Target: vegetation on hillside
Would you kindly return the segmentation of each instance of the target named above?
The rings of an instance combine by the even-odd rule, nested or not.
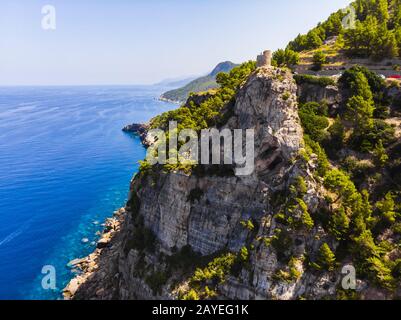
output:
[[[333,14],[324,22],[320,23],[306,34],[300,34],[292,41],[288,45],[286,49],[297,52],[318,49],[329,39],[333,37],[337,37],[337,44],[338,48],[343,50],[348,56],[353,57],[370,58],[376,60],[381,60],[387,58],[401,57],[401,0],[356,0],[345,10],[340,10]]]
[[[273,53],[272,62],[273,65],[277,67],[290,67],[298,64],[299,62],[300,56],[299,58],[299,53],[287,48],[286,50],[280,49],[278,50]]]
[[[321,176],[328,193],[326,199],[329,210],[325,215],[313,218],[318,219],[325,230],[339,241],[340,245],[335,252],[325,244],[321,249],[321,257],[311,265],[319,269],[333,270],[336,257],[351,258],[356,266],[359,279],[366,278],[376,285],[391,291],[401,278],[397,271],[401,260],[390,256],[399,245],[393,241],[400,238],[396,236],[389,241],[383,238],[383,234],[396,231],[401,223],[400,206],[396,205],[401,196],[399,186],[388,179],[389,159],[386,148],[394,141],[394,129],[375,115],[376,105],[390,103],[385,94],[385,83],[379,76],[363,67],[354,67],[344,73],[339,81],[343,91],[349,94],[344,106],[333,119],[327,119],[327,107],[325,101],[309,102],[300,106],[299,113],[305,132],[305,140],[308,150],[318,155],[318,163],[324,163],[325,170],[316,173]]]
[[[225,105],[229,103],[233,103],[235,98],[235,94],[241,84],[243,84],[250,74],[256,67],[255,62],[249,61],[233,69],[228,73],[223,72],[216,75],[216,80],[220,87],[213,95],[211,98],[195,107],[193,102],[189,105],[184,104],[180,108],[166,112],[156,117],[151,120],[151,128],[168,128],[168,121],[177,121],[179,130],[184,129],[193,129],[197,131],[202,129],[211,127],[217,124],[220,112]]]
[[[177,121],[177,131],[185,129],[192,129],[198,132],[203,129],[209,128],[215,126],[224,121],[223,117],[225,115],[222,111],[224,107],[233,107],[236,93],[239,88],[256,68],[256,63],[252,60],[232,69],[229,73],[222,72],[217,74],[216,80],[219,85],[218,89],[214,91],[210,98],[198,105],[193,102],[188,103],[183,105],[177,109],[166,112],[152,119],[150,123],[150,128],[159,129],[167,129],[170,121]],[[164,170],[168,171],[181,170],[189,172],[192,166],[184,164],[169,164],[164,165]],[[151,168],[145,161],[141,161],[141,171],[146,171]]]

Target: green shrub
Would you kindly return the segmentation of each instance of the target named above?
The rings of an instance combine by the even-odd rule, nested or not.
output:
[[[319,251],[318,264],[319,265],[321,269],[326,269],[324,270],[332,271],[335,269],[336,265],[336,259],[334,254],[326,242],[320,247]]]
[[[297,194],[295,194],[299,197],[303,197],[307,192],[307,186],[305,180],[302,176],[297,176],[295,180],[295,185],[294,185],[296,189]]]
[[[303,74],[298,74],[300,75],[295,75],[294,78],[296,81],[298,85],[306,84],[310,84],[317,85],[322,87],[326,87],[330,85],[335,85],[336,83],[334,79],[329,77],[320,76],[316,76]]]
[[[286,101],[291,97],[291,93],[290,92],[286,92],[282,94],[282,98],[285,102]]]
[[[384,80],[376,73],[362,66],[353,66],[353,67],[345,71],[339,80],[339,82],[345,90],[349,90],[351,96],[359,94],[355,92],[355,82],[357,82],[358,74],[361,73],[364,75],[368,82],[369,87],[373,95],[373,97],[376,103],[384,102],[382,101],[388,97],[383,97],[383,92],[385,92],[386,84]]]
[[[311,230],[314,226],[314,222],[308,210],[307,206],[303,200],[299,199],[298,198],[298,203],[302,212],[300,222],[301,222],[301,226],[307,229],[307,230]]]
[[[392,270],[392,276],[398,279],[401,279],[401,259],[397,259],[394,263]]]
[[[193,276],[190,281],[192,283],[201,283],[207,281],[212,281],[210,280],[216,281],[220,283],[224,282],[225,278],[229,273],[235,261],[236,257],[233,253],[228,253],[216,258],[207,265],[207,267],[202,269],[198,268],[195,272]]]
[[[386,221],[390,223],[394,223],[396,220],[395,203],[393,194],[390,192],[385,195],[385,196],[383,200],[376,202],[376,206],[380,214]]]
[[[372,280],[373,280],[379,285],[387,289],[392,290],[393,290],[395,285],[395,281],[392,275],[392,272],[390,268],[385,265],[382,260],[375,256],[373,256],[367,259],[368,269],[371,275]]]
[[[355,187],[349,176],[340,170],[334,169],[327,173],[324,183],[326,187],[333,192],[337,193],[339,197],[343,200],[343,204],[350,205],[356,204],[354,203],[359,200],[360,196]]]
[[[354,183],[358,188],[363,185],[366,181],[366,177],[371,176],[372,173],[374,173],[375,169],[374,165],[368,160],[359,160],[353,156],[349,156],[341,161],[341,165],[343,169],[347,172]]]
[[[377,247],[374,241],[372,233],[370,230],[364,230],[358,237],[354,237],[353,242],[354,249],[353,250],[355,254],[359,259],[360,263],[365,261],[369,258],[373,256],[379,256],[378,248]]]
[[[279,67],[288,67],[296,65],[299,63],[299,54],[296,52],[292,50],[288,49],[282,50],[284,49],[279,49],[273,53],[272,62],[273,65]]]
[[[251,232],[253,231],[255,227],[254,224],[251,219],[247,219],[249,220],[243,221],[240,222],[243,227],[247,229],[247,230]]]
[[[277,270],[273,277],[275,280],[290,283],[298,280],[302,275],[302,273],[298,270],[296,265],[299,261],[299,259],[292,257],[289,262],[287,267],[284,271],[283,269]]]
[[[179,298],[180,300],[184,300],[195,301],[200,300],[200,298],[198,294],[195,289],[190,289],[188,292],[180,297]]]
[[[399,222],[397,223],[396,223],[391,226],[391,230],[397,235],[400,236],[401,234],[401,223]]]
[[[318,142],[313,141],[309,136],[305,136],[304,138],[306,146],[310,148],[317,156],[317,173],[320,177],[324,177],[329,169],[330,168],[330,164],[326,154]]]
[[[310,102],[300,106],[299,111],[298,111],[304,131],[313,141],[320,142],[326,138],[327,134],[325,130],[329,125],[329,122],[325,115],[321,115],[321,111],[320,104],[314,102]]]
[[[360,297],[357,291],[353,290],[346,290],[342,288],[337,288],[336,293],[336,299],[339,300],[360,300]]]
[[[330,233],[338,240],[343,240],[347,239],[347,234],[349,230],[350,222],[350,220],[346,213],[344,208],[340,206],[340,208],[330,215],[329,228]]]
[[[312,59],[313,61],[313,69],[317,71],[321,70],[323,65],[327,62],[327,56],[323,52],[319,50],[314,54]]]
[[[385,146],[389,144],[395,140],[394,134],[395,132],[394,128],[389,125],[382,120],[376,119],[372,123],[372,127],[362,131],[360,130],[355,130],[350,140],[350,146],[359,151],[366,152],[372,152],[377,144],[378,146],[380,139],[383,145]]]
[[[384,167],[389,159],[389,157],[386,152],[386,150],[383,145],[382,140],[379,140],[375,147],[375,149],[373,150],[375,165],[381,168]]]
[[[249,257],[249,252],[247,248],[246,247],[242,247],[239,253],[239,260],[243,263],[248,261]]]

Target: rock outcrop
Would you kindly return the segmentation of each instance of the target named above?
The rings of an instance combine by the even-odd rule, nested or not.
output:
[[[276,215],[289,209],[285,206],[291,199],[295,182],[301,177],[305,184],[305,191],[296,200],[298,204],[291,207],[291,214],[294,220],[302,221],[307,212],[318,212],[325,192],[313,174],[316,163],[313,155],[308,159],[299,155],[303,153],[303,134],[297,110],[297,87],[290,73],[276,68],[263,67],[256,70],[238,92],[235,105],[224,127],[232,129],[255,129],[255,171],[251,176],[239,177],[233,175],[232,170],[211,170],[195,171],[190,175],[178,172],[150,174],[140,173],[132,180],[129,200],[126,207],[117,216],[117,223],[91,256],[78,263],[84,273],[71,281],[65,292],[66,298],[85,299],[175,299],[183,291],[188,290],[188,278],[197,266],[223,252],[237,253],[243,248],[249,248],[248,262],[238,267],[235,273],[227,275],[226,280],[216,286],[217,298],[242,299],[296,299],[300,298],[319,299],[335,295],[341,273],[307,270],[305,259],[315,259],[323,242],[336,249],[337,243],[317,225],[305,227],[301,224],[295,228],[288,228]],[[294,273],[291,279],[280,276]]]
[[[77,276],[71,281],[63,291],[64,298],[69,299],[73,298],[78,299],[108,299],[106,300],[116,299],[119,297],[117,292],[119,277],[118,262],[118,258],[120,250],[120,246],[123,240],[125,231],[121,231],[127,216],[125,209],[120,209],[114,213],[113,217],[106,220],[104,231],[97,244],[97,249],[91,254],[85,258],[72,260],[68,265],[69,267],[79,271]],[[88,292],[93,292],[89,298]]]
[[[145,147],[149,147],[153,142],[148,136],[147,134],[149,129],[149,125],[147,124],[139,124],[133,123],[135,124],[130,124],[125,126],[122,130],[123,131],[128,133],[132,133],[138,135],[140,138],[142,143]]]

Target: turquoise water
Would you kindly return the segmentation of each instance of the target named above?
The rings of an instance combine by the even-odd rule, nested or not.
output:
[[[131,178],[138,168],[138,160],[144,159],[145,151],[137,137],[122,132],[120,128],[129,123],[146,121],[156,114],[174,108],[171,104],[157,101],[156,97],[164,90],[159,87],[117,87],[0,87],[0,299],[56,299],[61,297],[60,291],[73,275],[66,265],[70,260],[87,255],[94,249],[97,238],[96,232],[102,229],[103,221],[125,203]],[[43,265],[54,265],[56,272],[57,290],[43,290],[41,284]]]

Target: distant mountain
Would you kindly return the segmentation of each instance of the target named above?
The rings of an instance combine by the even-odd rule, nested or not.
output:
[[[198,77],[196,76],[191,76],[193,77],[177,78],[171,78],[165,79],[155,84],[157,86],[161,86],[174,88],[178,88],[184,86]]]
[[[199,92],[206,91],[210,89],[218,87],[218,85],[216,82],[216,77],[218,73],[223,72],[228,72],[238,65],[226,60],[225,62],[220,63],[213,69],[211,73],[205,76],[196,79],[190,82],[184,86],[180,88],[165,92],[161,95],[161,99],[175,102],[180,103],[185,102],[191,92]]]

